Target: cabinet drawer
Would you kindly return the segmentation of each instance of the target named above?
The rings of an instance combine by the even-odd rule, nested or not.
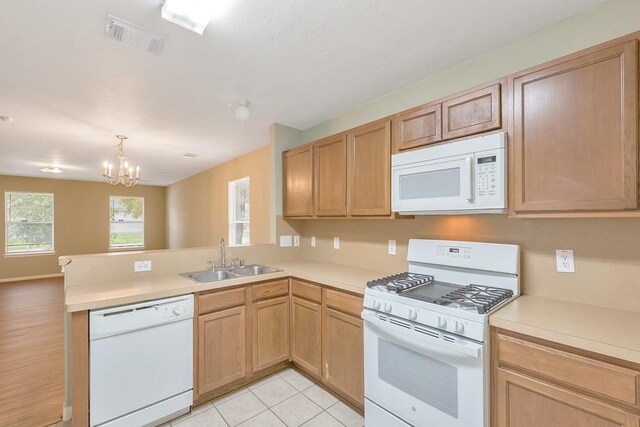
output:
[[[327,307],[332,308],[345,313],[360,317],[363,307],[363,298],[358,296],[353,295],[338,291],[328,289],[324,289],[324,297],[323,297]]]
[[[218,291],[199,295],[198,309],[198,313],[201,314],[233,307],[245,304],[245,287],[228,290]]]
[[[537,376],[568,387],[637,407],[639,406],[639,396],[640,372],[598,360],[531,342],[507,335],[496,334],[497,357],[499,364],[522,370],[531,375]]]
[[[288,284],[289,280],[286,279],[270,282],[254,285],[252,287],[252,297],[254,301],[260,299],[269,298],[278,296],[287,295],[289,290]]]
[[[321,302],[321,286],[311,284],[296,280],[297,279],[291,279],[292,293],[293,295],[312,301],[317,302]]]

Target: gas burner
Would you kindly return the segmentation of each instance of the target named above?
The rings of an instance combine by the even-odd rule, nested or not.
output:
[[[422,274],[405,272],[402,273],[370,281],[367,284],[368,287],[374,289],[385,292],[398,294],[406,290],[420,286],[430,284],[434,282],[433,276]]]
[[[513,292],[507,289],[495,288],[470,284],[442,296],[440,304],[455,308],[465,309],[466,310],[475,311],[480,314],[484,314],[503,301],[513,296]]]

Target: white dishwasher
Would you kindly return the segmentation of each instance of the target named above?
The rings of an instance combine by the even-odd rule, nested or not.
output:
[[[193,401],[193,295],[181,296],[106,309],[90,311],[90,426],[127,427],[155,426],[189,411]]]

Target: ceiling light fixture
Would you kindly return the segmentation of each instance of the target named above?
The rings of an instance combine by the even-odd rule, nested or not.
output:
[[[245,101],[239,101],[235,109],[235,118],[241,122],[244,122],[248,120],[250,116],[249,102]]]
[[[124,141],[129,137],[122,135],[115,135],[120,141],[114,146],[118,151],[119,167],[117,176],[113,176],[113,165],[110,163],[105,161],[103,164],[104,169],[103,172],[103,176],[106,182],[112,185],[122,184],[126,187],[130,187],[136,185],[139,180],[139,174],[140,168],[139,166],[135,167],[131,166],[124,155]]]
[[[42,172],[55,174],[59,174],[63,172],[63,169],[59,168],[60,167],[48,165],[48,166],[39,170]]]
[[[235,0],[166,0],[162,7],[161,14],[162,18],[198,34],[202,35],[205,29],[211,20],[222,17],[228,10]]]

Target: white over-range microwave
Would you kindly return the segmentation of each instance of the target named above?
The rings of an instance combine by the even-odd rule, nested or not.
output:
[[[466,139],[393,155],[392,160],[392,211],[404,214],[432,214],[455,213],[461,214],[484,213],[505,213],[507,206],[506,162],[506,133],[500,132]]]

